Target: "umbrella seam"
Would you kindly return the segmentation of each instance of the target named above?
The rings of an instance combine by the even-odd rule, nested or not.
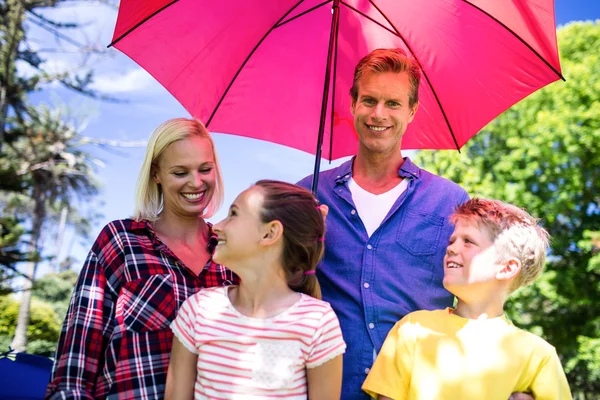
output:
[[[133,31],[156,15],[163,11],[167,8],[178,2],[180,0],[173,0],[172,2],[162,7],[161,8],[145,18],[127,31],[118,38],[111,42],[107,47],[108,48],[113,47],[118,42]]]
[[[305,0],[300,0],[281,17],[265,34],[248,55],[234,76],[216,105],[207,122],[206,127],[208,128],[225,97],[231,88],[248,61],[257,50],[264,41],[279,23],[283,20],[297,7]]]
[[[480,12],[484,14],[488,17],[492,19],[510,33],[527,47],[542,61],[561,79],[564,81],[566,81],[562,74],[558,71],[542,56],[528,43],[511,29],[498,19],[479,7],[470,2],[466,0],[461,0],[465,3],[468,4]]]
[[[460,153],[460,148],[453,130],[445,111],[438,97],[437,93],[420,62],[419,62],[418,58],[407,41],[404,38],[396,27],[374,2],[373,0],[368,0],[373,6],[382,16],[390,25],[395,31],[400,39],[403,41],[414,58],[421,68],[422,73],[425,79],[429,85],[438,105],[453,139],[456,148]]]
[[[299,14],[289,19],[282,22],[280,22],[273,28],[278,28],[294,20],[311,12],[324,5],[333,1],[334,0],[327,0],[323,2]]]
[[[398,37],[400,37],[396,32],[385,26],[371,17],[365,14],[359,10],[348,4],[342,1],[341,4],[351,9],[357,13],[368,19],[394,35]]]

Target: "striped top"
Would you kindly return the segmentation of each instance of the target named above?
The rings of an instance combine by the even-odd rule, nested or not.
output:
[[[337,356],[344,353],[346,346],[342,336],[337,317],[328,303],[303,294],[298,301],[284,312],[274,317],[265,319],[247,317],[238,312],[229,301],[226,287],[202,290],[188,298],[181,307],[171,328],[177,337],[188,350],[198,355],[197,366],[198,371],[195,386],[195,399],[307,399],[306,368],[315,368]]]

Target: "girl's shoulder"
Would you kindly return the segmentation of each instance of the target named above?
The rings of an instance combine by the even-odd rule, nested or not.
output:
[[[331,306],[328,302],[314,298],[314,297],[304,294],[302,294],[302,297],[297,306],[295,310],[299,315],[303,315],[309,318],[318,318],[320,319],[327,315],[335,315],[335,314]]]
[[[203,288],[201,289],[190,297],[188,300],[192,301],[199,306],[207,305],[211,307],[220,305],[222,306],[226,306],[228,301],[227,292],[227,286],[215,286],[217,287]]]

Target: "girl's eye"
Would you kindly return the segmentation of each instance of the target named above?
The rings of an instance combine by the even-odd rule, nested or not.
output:
[[[206,174],[207,174],[211,172],[212,170],[212,168],[204,168],[198,171],[201,173]]]
[[[229,212],[229,215],[230,217],[235,216],[237,215],[236,211],[232,210]]]
[[[186,175],[186,172],[174,172],[173,174],[176,176],[181,177]]]

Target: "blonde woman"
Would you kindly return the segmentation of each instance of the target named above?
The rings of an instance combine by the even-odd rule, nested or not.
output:
[[[104,228],[94,243],[82,269],[71,300],[58,345],[52,379],[47,390],[47,398],[108,398],[146,399],[163,398],[173,334],[169,327],[182,303],[201,288],[238,283],[238,278],[230,271],[212,261],[212,253],[217,241],[210,224],[205,221],[221,206],[223,199],[223,184],[213,141],[204,126],[198,121],[186,119],[172,119],[160,125],[151,136],[138,179],[133,219],[115,220]]]

